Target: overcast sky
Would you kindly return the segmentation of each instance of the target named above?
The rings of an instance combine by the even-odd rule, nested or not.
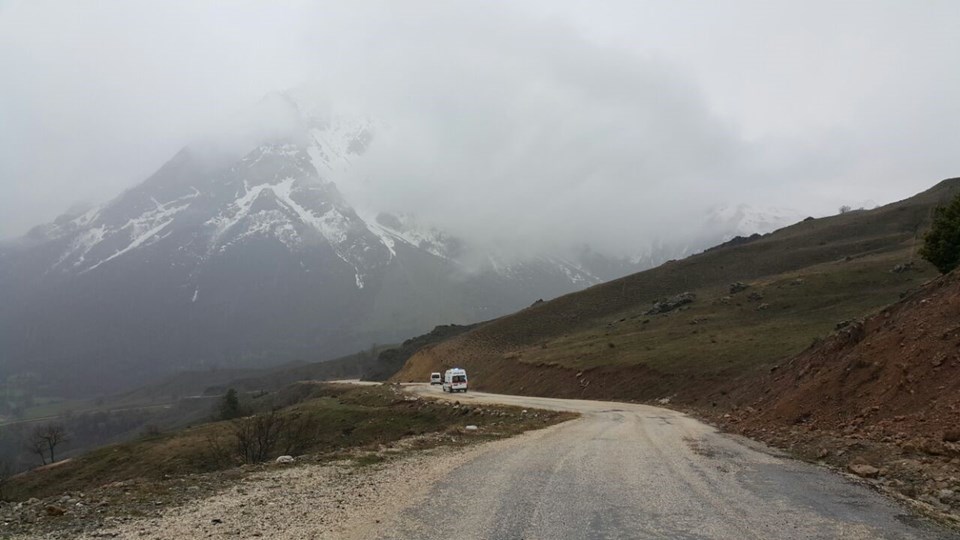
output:
[[[826,215],[842,204],[884,203],[906,197],[960,171],[960,3],[954,0],[894,2],[657,1],[393,2],[61,2],[0,0],[0,237],[13,237],[60,214],[75,203],[102,203],[147,177],[186,143],[216,132],[270,91],[299,87],[341,110],[371,115],[386,124],[346,193],[368,206],[418,213],[461,234],[484,227],[494,237],[511,234],[547,241],[559,236],[615,247],[642,232],[663,237],[692,209],[718,203],[789,207],[805,214]]]

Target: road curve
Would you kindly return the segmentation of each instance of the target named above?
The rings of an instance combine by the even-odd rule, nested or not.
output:
[[[424,496],[414,499],[393,515],[381,516],[374,536],[383,539],[563,539],[567,538],[628,539],[940,539],[960,536],[913,517],[906,510],[868,488],[822,468],[776,456],[741,439],[718,433],[715,429],[676,411],[636,404],[510,396],[471,392],[445,397],[475,404],[494,403],[582,413],[579,419],[528,434],[485,451],[436,482]],[[434,397],[444,396],[438,387],[410,385],[412,391]]]

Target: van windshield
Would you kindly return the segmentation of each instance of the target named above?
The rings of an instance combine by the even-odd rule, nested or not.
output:
[[[452,382],[457,383],[465,383],[466,381],[466,376],[464,375],[456,375],[452,377]]]

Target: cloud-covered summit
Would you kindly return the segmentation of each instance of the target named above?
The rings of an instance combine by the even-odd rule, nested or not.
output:
[[[508,251],[557,250],[584,243],[608,253],[628,254],[653,241],[680,243],[696,237],[701,216],[716,204],[791,207],[816,216],[868,198],[882,203],[913,192],[960,169],[951,121],[960,111],[960,82],[953,67],[960,58],[960,10],[955,3],[930,3],[921,8],[882,2],[863,9],[815,2],[798,9],[787,4],[609,3],[602,8],[566,2],[374,2],[350,5],[337,2],[243,3],[168,2],[147,7],[107,2],[93,7],[40,1],[0,5],[0,70],[15,74],[0,89],[0,237],[15,237],[79,201],[103,202],[146,177],[184,145],[229,132],[241,144],[245,133],[284,122],[283,113],[245,124],[246,112],[271,91],[293,89],[325,109],[378,121],[378,131],[365,157],[339,187],[357,205],[415,214],[461,236]]]

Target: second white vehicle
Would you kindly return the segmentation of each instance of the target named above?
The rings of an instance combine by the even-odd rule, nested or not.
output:
[[[430,383],[431,385],[442,384],[442,374],[439,372],[432,372],[430,378]]]
[[[466,370],[459,368],[454,368],[446,371],[444,374],[442,390],[446,392],[467,392],[468,384]]]

